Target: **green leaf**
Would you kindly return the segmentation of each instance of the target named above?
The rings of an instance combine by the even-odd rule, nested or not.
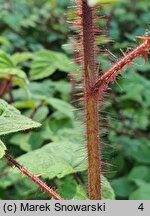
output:
[[[131,184],[126,177],[121,177],[117,179],[116,179],[111,182],[111,185],[114,190],[117,197],[122,198],[127,198],[131,192],[133,192],[135,187],[133,187],[135,186]]]
[[[61,94],[61,97],[64,101],[69,100],[70,96],[71,88],[71,83],[67,82],[63,80],[55,82],[52,83],[56,90],[57,91]]]
[[[150,164],[150,150],[149,141],[148,139],[146,144],[146,142],[144,143],[144,142],[140,144],[144,144],[142,145],[139,147],[138,152],[137,150],[133,156],[134,159],[138,162],[146,164]]]
[[[34,100],[29,100],[31,101],[27,100],[29,101],[20,101],[13,103],[13,106],[18,109],[26,109],[29,108],[27,109],[31,108],[34,109],[36,106],[36,104]]]
[[[117,99],[119,100],[119,103],[123,101],[123,100],[125,101],[129,100],[137,102],[143,106],[147,107],[148,106],[150,105],[150,101],[148,96],[150,93],[150,81],[141,75],[137,73],[132,73],[133,68],[131,66],[131,69],[129,69],[130,73],[126,73],[125,78],[120,80],[119,83],[123,92],[127,93]],[[146,91],[146,95],[145,93]]]
[[[0,50],[0,78],[4,79],[8,79],[10,76],[10,75],[14,76],[12,78],[12,83],[15,85],[20,86],[20,87],[25,89],[27,90],[26,84],[27,85],[29,83],[28,80],[26,73],[22,70],[20,68],[16,67],[10,56],[7,55],[4,51]]]
[[[119,1],[120,0],[88,0],[88,4],[91,6],[93,6],[97,4],[98,3],[115,3]]]
[[[102,200],[115,200],[115,195],[113,189],[110,184],[106,177],[105,178],[102,174],[101,176],[101,180],[102,190]]]
[[[5,155],[5,152],[7,149],[4,143],[0,140],[0,159],[4,157],[3,156]]]
[[[117,144],[120,148],[121,149],[124,156],[134,160],[140,163],[149,164],[150,164],[150,156],[149,158],[150,153],[150,149],[149,140],[148,140],[144,138],[134,139],[127,136],[118,136],[113,139],[113,142]]]
[[[67,175],[87,170],[86,157],[86,151],[81,143],[69,142],[66,141],[62,142],[54,142],[47,145],[39,149],[21,156],[16,160],[25,167],[31,172],[36,175],[39,175],[45,178],[53,179],[53,178],[57,177],[56,182],[59,186],[59,190],[58,191],[64,198],[68,199],[79,200],[84,199],[88,199],[85,191],[82,186],[77,184],[72,178],[72,176]],[[114,192],[109,183],[107,179],[102,175],[102,198],[105,200],[114,200],[115,198]],[[9,174],[5,180],[3,180],[7,182],[6,187],[11,185],[12,183],[17,181],[20,179],[18,170],[14,169],[9,172]],[[15,176],[12,180],[11,176]],[[18,174],[16,175],[13,174]],[[8,183],[7,181],[8,178]]]
[[[68,103],[59,99],[55,98],[50,98],[48,99],[47,100],[48,104],[49,104],[57,110],[66,116],[67,116],[71,118],[73,118],[73,107]]]
[[[13,55],[12,55],[11,59],[14,64],[14,65],[18,65],[18,64],[26,61],[33,58],[33,54],[29,52],[24,52],[22,53],[16,53]]]
[[[81,185],[77,184],[77,183],[73,178],[73,176],[69,175],[67,176],[62,179],[56,179],[56,184],[60,187],[58,187],[59,189],[57,191],[64,199],[69,200],[84,200],[88,199],[87,195],[85,191]]]
[[[68,140],[80,142],[79,137],[76,133],[74,129],[72,128],[73,124],[70,118],[59,118],[61,119],[52,118],[46,122],[44,130],[42,132],[42,136],[47,140],[51,140],[55,142],[62,140]],[[80,129],[81,131],[81,128]]]
[[[145,166],[136,166],[138,167],[133,167],[133,168],[128,175],[128,180],[131,181],[136,182],[136,180],[142,180],[149,181],[150,179],[150,175],[149,168]]]
[[[36,54],[31,66],[31,70],[30,75],[31,80],[35,80],[42,79],[49,76],[53,74],[57,69],[64,72],[69,72],[73,70],[75,66],[72,64],[70,64],[70,60],[65,54],[53,51],[49,51],[45,50],[37,53]]]
[[[0,70],[3,69],[10,68],[14,68],[14,65],[10,58],[4,51],[0,50]]]
[[[0,69],[0,78],[2,78],[6,79],[11,75],[13,75],[13,79],[12,80],[14,83],[17,82],[17,78],[18,79],[22,81],[27,84],[28,84],[28,80],[26,75],[25,72],[18,68],[7,68],[3,69]]]
[[[43,106],[39,108],[34,115],[33,120],[38,121],[36,122],[41,122],[45,120],[46,119],[49,112],[49,110],[47,106]],[[28,116],[31,116],[33,112],[33,110],[30,110],[26,112],[27,117]]]
[[[12,138],[10,139],[10,143],[14,144],[15,145],[20,147],[20,149],[24,150],[22,151],[28,152],[39,148],[39,146],[40,148],[43,142],[43,138],[42,140],[41,135],[40,133],[30,132],[29,133],[25,134],[27,133],[20,133],[14,134]]]
[[[147,183],[143,181],[143,182],[139,188],[132,193],[130,194],[129,199],[130,200],[150,200],[150,184]]]
[[[5,37],[1,36],[0,37],[0,44],[7,46],[10,46],[11,44],[9,41],[9,39],[8,41]]]
[[[15,192],[17,196],[16,200],[17,199],[26,199],[30,196],[32,195],[30,194],[35,194],[37,192],[38,188],[38,186],[33,182],[29,179],[27,178],[23,178],[25,179],[21,179],[21,181],[17,181],[16,185],[15,183],[14,186]],[[39,193],[40,195],[40,190]],[[13,193],[12,196],[13,198]],[[11,200],[11,197],[10,198]]]
[[[22,115],[21,114],[17,109],[10,105],[6,102],[5,101],[0,99],[0,135],[2,135],[14,132],[25,130],[33,128],[36,128],[40,126],[40,124],[31,120],[31,119],[26,117]]]
[[[55,90],[51,81],[49,80],[45,80],[41,82],[31,82],[29,86],[29,87],[31,94],[32,98],[39,101],[40,100],[48,100],[46,99],[54,95]]]
[[[142,108],[144,109],[140,108],[139,109],[135,108],[135,109],[128,106],[128,108],[125,108],[122,112],[123,116],[129,118],[127,119],[132,119],[132,124],[130,121],[130,127],[134,129],[144,129],[142,130],[146,129],[149,124],[149,120],[148,118],[149,114],[149,110],[146,108]]]
[[[36,175],[40,175],[46,178],[52,179],[56,177],[61,178],[69,174],[83,171],[87,169],[87,166],[85,158],[86,158],[86,152],[84,146],[79,143],[72,142],[68,141],[63,141],[61,142],[55,142],[48,144],[41,148],[25,154],[16,159],[18,160],[17,161],[30,171],[32,173]],[[14,170],[13,172],[17,172],[17,169],[16,171]]]

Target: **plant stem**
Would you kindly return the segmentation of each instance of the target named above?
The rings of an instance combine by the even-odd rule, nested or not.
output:
[[[45,101],[46,100],[41,100],[39,105],[36,107],[35,108],[31,114],[30,117],[32,120],[33,118],[39,109],[44,105]]]
[[[148,52],[148,51],[150,48],[150,42],[148,41],[146,41],[140,45],[132,51],[126,55],[112,67],[100,77],[98,81],[93,86],[91,89],[91,94],[96,94],[94,93],[98,92],[101,87],[105,87],[107,89],[108,84],[111,82],[113,82],[115,77],[116,73],[122,69],[123,69],[123,67],[127,65],[127,66],[135,59],[141,56],[145,56],[143,57],[147,58]]]
[[[100,200],[101,198],[100,173],[101,172],[100,165],[101,159],[100,154],[99,137],[99,133],[98,120],[99,122],[98,113],[98,99],[96,94],[94,95],[90,95],[90,97],[88,97],[88,91],[89,93],[91,86],[95,85],[95,80],[97,80],[97,76],[98,76],[96,68],[95,54],[94,35],[94,26],[93,9],[87,5],[87,0],[82,0],[81,2],[82,16],[82,26],[81,33],[83,42],[84,70],[84,90],[85,100],[86,122],[86,136],[87,140],[88,162],[88,187],[89,199],[92,200]]]
[[[44,191],[52,197],[57,200],[63,200],[63,198],[61,197],[54,191],[50,188],[42,181],[36,176],[32,174],[22,166],[10,156],[7,154],[4,155],[4,156],[6,160],[7,160],[10,165],[10,166],[14,166],[20,170],[21,172],[22,173],[29,177],[30,179],[38,185],[40,189]]]
[[[6,92],[7,90],[7,89],[11,83],[13,76],[14,75],[10,75],[7,80],[5,80],[3,84],[1,89],[0,90],[0,98],[2,98]]]

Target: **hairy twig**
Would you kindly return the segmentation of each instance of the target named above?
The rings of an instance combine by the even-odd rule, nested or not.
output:
[[[41,190],[45,191],[48,194],[52,197],[57,200],[63,200],[63,198],[50,188],[41,180],[36,176],[32,174],[26,169],[22,166],[15,160],[9,155],[7,154],[5,154],[4,157],[8,162],[11,165],[9,166],[13,166],[19,169],[21,172],[22,173],[30,178],[30,180],[31,180],[37,184]]]
[[[96,78],[97,80],[98,73],[96,69],[96,55],[95,48],[94,21],[94,17],[93,10],[92,8],[88,6],[87,1],[81,1],[81,8],[82,18],[81,22],[82,26],[81,31],[83,46],[83,65],[84,87],[85,102],[86,122],[86,137],[87,141],[88,163],[88,185],[89,199],[92,200],[97,200],[101,199],[101,186],[100,181],[101,183],[100,177],[101,169],[101,157],[99,139],[98,110],[98,99],[96,93],[95,95],[91,95],[91,97],[88,97],[88,93],[91,87],[95,82]]]
[[[98,80],[93,86],[91,89],[90,93],[93,94],[94,94],[99,91],[99,90],[101,87],[105,89],[105,88],[107,89],[109,83],[114,81],[115,77],[117,72],[121,70],[126,66],[127,66],[135,59],[141,56],[144,56],[146,60],[148,53],[148,52],[150,48],[150,44],[149,40],[146,40],[145,42],[140,45],[132,51],[130,52],[126,55],[112,67],[101,76]]]

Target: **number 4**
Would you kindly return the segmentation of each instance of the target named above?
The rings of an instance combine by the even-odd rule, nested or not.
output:
[[[144,209],[143,203],[141,203],[138,208],[139,210],[143,211]]]

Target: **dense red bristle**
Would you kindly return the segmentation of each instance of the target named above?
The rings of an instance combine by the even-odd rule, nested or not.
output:
[[[83,106],[82,108],[74,108],[73,111],[80,111],[84,110]]]
[[[104,110],[99,110],[100,113],[109,114],[110,114],[110,113]]]
[[[74,96],[83,96],[85,94],[82,92],[78,93],[73,93]]]
[[[98,103],[99,108],[100,107],[107,104],[108,102],[100,100]]]
[[[96,146],[97,150],[93,153],[98,155],[93,157],[93,161],[97,160],[97,161],[101,160],[100,155],[100,144],[105,145],[99,140],[99,136],[102,137],[105,133],[101,131],[99,134],[99,127],[107,127],[110,125],[107,123],[103,123],[103,121],[107,121],[107,119],[98,115],[98,113],[102,113],[102,110],[99,111],[99,107],[105,104],[103,99],[106,88],[104,87],[98,92],[102,95],[95,94],[95,96],[89,96],[89,91],[90,93],[92,87],[95,85],[99,78],[99,64],[96,60],[96,57],[103,52],[102,50],[98,51],[97,44],[109,42],[109,40],[105,39],[98,38],[97,35],[101,34],[101,37],[106,37],[99,28],[97,24],[98,20],[106,18],[104,16],[98,15],[98,8],[90,8],[87,4],[87,0],[74,0],[76,7],[72,7],[74,15],[78,16],[72,20],[67,22],[70,23],[72,29],[76,31],[74,38],[75,42],[74,44],[68,44],[67,47],[72,47],[75,54],[74,62],[81,65],[80,70],[77,70],[71,79],[73,86],[76,79],[76,90],[74,94],[75,99],[70,102],[78,104],[77,112],[79,110],[85,111],[85,114],[77,118],[78,120],[85,119],[84,123],[86,127],[86,138],[88,149],[88,159],[89,161],[90,152],[88,148],[90,148],[92,152],[94,147],[89,147],[88,145]],[[89,191],[91,199],[100,199],[100,196],[98,194],[101,190],[99,185],[100,181],[100,176],[97,174],[97,179],[96,184],[90,186],[94,188],[90,191]],[[93,168],[96,171],[90,176],[91,180],[96,174],[94,174],[102,172],[98,162],[97,165],[93,163]],[[93,196],[93,189],[97,193],[96,197]],[[100,165],[105,165],[109,163],[103,163]],[[80,108],[79,106],[84,106]],[[91,134],[95,134],[94,136]],[[92,163],[92,157],[91,161]]]
[[[83,85],[79,84],[76,84],[76,88],[78,89],[82,89],[83,90],[84,89]]]
[[[108,85],[110,82],[114,82],[115,80],[116,73],[121,70],[127,65],[131,62],[136,58],[141,57],[139,56],[144,56],[145,60],[147,60],[148,52],[150,47],[150,43],[147,42],[147,39],[146,42],[145,42],[139,46],[135,49],[133,50],[125,56],[119,61],[109,70],[101,76],[101,77],[93,87],[92,89],[91,87],[91,94],[93,94],[96,90],[97,92],[102,90],[103,87],[105,92],[108,87]]]
[[[81,121],[83,122],[76,125],[79,127],[80,127],[84,126],[85,128],[86,121]]]
[[[77,61],[82,60],[83,62],[83,57],[81,56],[82,57],[77,57],[73,60]]]
[[[101,145],[111,148],[113,148],[112,145],[109,144],[105,142],[101,142]],[[104,133],[105,136],[107,134],[103,132],[101,135],[102,137]]]
[[[105,117],[100,116],[100,120],[106,121],[110,119],[109,117],[109,119]]]
[[[150,37],[142,36],[136,36],[136,37],[144,40],[150,42]]]
[[[115,173],[117,172],[115,171],[102,171],[101,174],[104,175]]]
[[[101,161],[101,165],[104,166],[113,166],[113,165],[107,162],[105,162]]]
[[[86,115],[85,113],[84,115],[78,116],[80,117],[75,117],[75,120],[80,120],[85,119]]]
[[[110,125],[106,123],[100,123],[99,125],[101,128],[106,127],[110,127]]]
[[[79,99],[75,99],[70,102],[72,103],[76,103],[77,102],[84,101],[86,99],[84,98],[77,98]]]

